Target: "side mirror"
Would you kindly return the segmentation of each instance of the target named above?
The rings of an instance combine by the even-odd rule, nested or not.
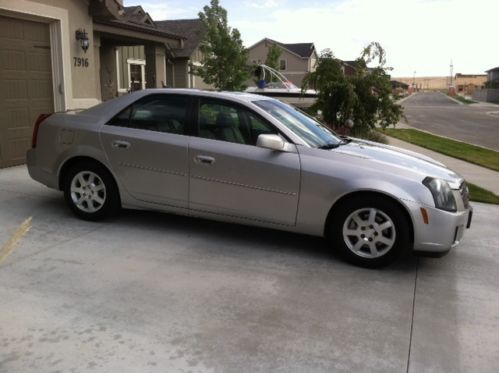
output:
[[[285,151],[286,145],[286,143],[280,136],[272,134],[262,134],[258,136],[256,145],[259,147],[265,148],[277,151]]]

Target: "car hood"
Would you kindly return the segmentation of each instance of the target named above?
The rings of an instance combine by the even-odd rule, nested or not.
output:
[[[453,189],[458,189],[464,180],[460,175],[446,167],[445,165],[431,158],[418,153],[395,147],[374,142],[358,139],[350,139],[350,142],[332,150],[335,152],[371,160],[381,165],[385,165],[402,168],[406,170],[411,170],[423,176],[423,178],[427,176],[440,178],[446,180]]]

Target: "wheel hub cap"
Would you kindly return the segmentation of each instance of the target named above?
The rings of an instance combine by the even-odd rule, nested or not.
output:
[[[81,171],[73,177],[70,187],[71,198],[76,207],[82,211],[89,213],[94,213],[101,209],[106,200],[106,190],[105,185],[101,178],[95,173],[91,171]]]
[[[343,227],[343,239],[348,248],[355,254],[362,257],[370,259],[385,255],[392,248],[395,243],[396,237],[395,225],[392,220],[387,214],[380,210],[375,208],[363,208],[355,211],[350,214],[345,221]]]

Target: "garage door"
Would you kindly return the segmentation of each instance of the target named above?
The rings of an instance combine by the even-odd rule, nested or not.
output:
[[[54,111],[51,65],[49,26],[45,24],[0,16],[0,168],[24,163],[26,150],[30,147],[33,124],[39,114]]]

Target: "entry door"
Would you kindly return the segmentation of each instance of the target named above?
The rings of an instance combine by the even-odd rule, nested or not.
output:
[[[51,67],[49,25],[41,23],[0,16],[0,168],[24,163],[26,152],[30,146],[33,124],[40,113],[50,113],[54,111]]]
[[[189,146],[190,180],[189,188],[190,194],[189,205],[192,210],[204,211],[227,216],[232,216],[286,225],[294,225],[296,221],[300,179],[300,167],[299,156],[295,150],[288,152],[280,152],[262,148],[256,146],[256,139],[260,133],[277,133],[275,128],[250,110],[225,101],[216,101],[200,99],[198,117],[198,137],[192,137]]]
[[[163,94],[154,94],[143,98],[120,113],[101,129],[101,138],[106,154],[117,177],[129,193],[138,200],[176,207],[188,208],[188,137],[184,135],[187,128],[188,110],[190,99],[183,96]]]

